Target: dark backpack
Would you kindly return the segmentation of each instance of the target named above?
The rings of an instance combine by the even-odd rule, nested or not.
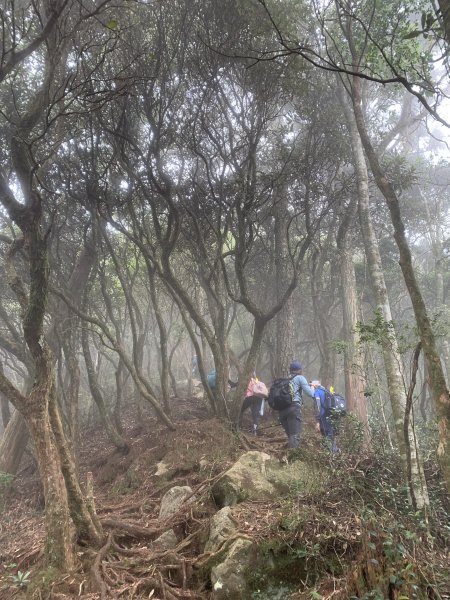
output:
[[[292,377],[281,378],[275,379],[270,389],[268,397],[268,405],[274,410],[279,411],[289,407],[293,401]]]
[[[331,414],[338,416],[342,416],[346,414],[346,402],[345,398],[341,395],[336,393],[331,393],[327,388],[321,387],[325,392],[325,415],[327,416]]]

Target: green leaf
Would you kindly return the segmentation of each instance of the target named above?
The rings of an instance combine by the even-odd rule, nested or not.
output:
[[[107,28],[112,30],[117,29],[118,25],[119,24],[117,19],[111,19],[106,25]]]
[[[402,38],[406,40],[408,39],[412,39],[418,37],[422,32],[418,30],[416,30],[402,36],[404,37]]]

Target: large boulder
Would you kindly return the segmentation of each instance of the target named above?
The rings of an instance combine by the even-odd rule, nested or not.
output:
[[[211,575],[211,580],[213,592],[213,600],[246,600],[248,597],[248,590],[245,576],[251,560],[251,555],[252,541],[245,538],[237,538],[230,547],[225,560],[220,564],[212,568]]]
[[[179,509],[184,502],[192,493],[192,489],[188,486],[175,486],[167,491],[161,500],[159,515],[159,520],[164,520],[177,513]],[[189,500],[192,502],[194,498],[193,497]]]
[[[213,497],[218,507],[232,506],[247,499],[268,501],[277,499],[282,495],[290,492],[301,493],[309,493],[322,490],[326,474],[315,465],[298,460],[288,465],[282,464],[265,453],[257,451],[249,451],[241,456],[238,461],[234,464],[212,488]]]
[[[219,507],[232,506],[250,497],[260,499],[269,500],[274,498],[276,494],[276,489],[268,480],[266,476],[266,462],[271,459],[268,454],[257,451],[249,451],[241,456],[237,462],[215,483],[212,489],[213,496],[216,503]]]

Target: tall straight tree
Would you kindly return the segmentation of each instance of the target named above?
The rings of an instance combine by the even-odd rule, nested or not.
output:
[[[439,440],[438,455],[447,487],[450,491],[450,397],[429,316],[414,270],[411,253],[401,213],[398,197],[392,184],[386,176],[367,132],[362,106],[361,89],[361,81],[356,76],[352,82],[352,98],[356,121],[360,137],[373,174],[377,185],[386,201],[394,230],[394,237],[399,250],[399,262],[410,297],[427,365],[428,381],[435,405],[438,421]]]
[[[362,375],[364,370],[364,362],[359,347],[359,338],[357,332],[357,324],[360,313],[360,307],[358,302],[355,269],[353,257],[353,226],[357,212],[358,202],[356,196],[352,195],[339,226],[337,237],[337,243],[340,261],[341,298],[343,310],[343,329],[345,345],[344,354],[344,364],[345,392],[350,410],[358,417],[364,428],[364,434],[366,441],[368,438],[368,416]]]
[[[411,500],[416,508],[423,508],[429,504],[428,492],[423,472],[423,468],[411,423],[408,427],[408,434],[406,440],[404,433],[404,423],[406,403],[406,391],[404,385],[404,376],[402,368],[402,358],[400,354],[395,329],[391,327],[392,317],[390,304],[377,240],[373,226],[370,211],[368,176],[363,147],[354,116],[348,104],[348,99],[342,96],[342,104],[350,134],[357,182],[359,218],[372,287],[378,311],[382,318],[380,326],[382,330],[380,336],[389,395],[395,422],[396,437],[404,470],[404,479],[409,484]],[[409,462],[411,462],[411,474],[407,473]]]

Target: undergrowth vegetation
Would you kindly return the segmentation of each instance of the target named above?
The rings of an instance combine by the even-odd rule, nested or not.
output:
[[[341,452],[333,457],[324,449],[314,455],[314,460],[322,462],[323,468],[330,469],[327,492],[319,497],[299,497],[294,494],[283,499],[277,521],[273,523],[269,541],[260,545],[261,552],[272,555],[273,568],[259,577],[254,575],[254,599],[273,598],[262,593],[265,582],[271,588],[278,579],[278,585],[289,585],[292,580],[292,573],[296,572],[303,589],[291,598],[325,600],[329,598],[364,600],[448,600],[450,596],[450,572],[449,551],[450,529],[450,506],[435,458],[430,451],[426,467],[431,503],[427,511],[414,511],[408,499],[407,490],[400,480],[401,466],[397,451],[386,445],[384,437],[373,435],[370,448],[363,449],[361,438],[357,444],[358,428],[352,421],[343,426],[339,442]],[[305,458],[306,450],[292,452],[290,459]]]

